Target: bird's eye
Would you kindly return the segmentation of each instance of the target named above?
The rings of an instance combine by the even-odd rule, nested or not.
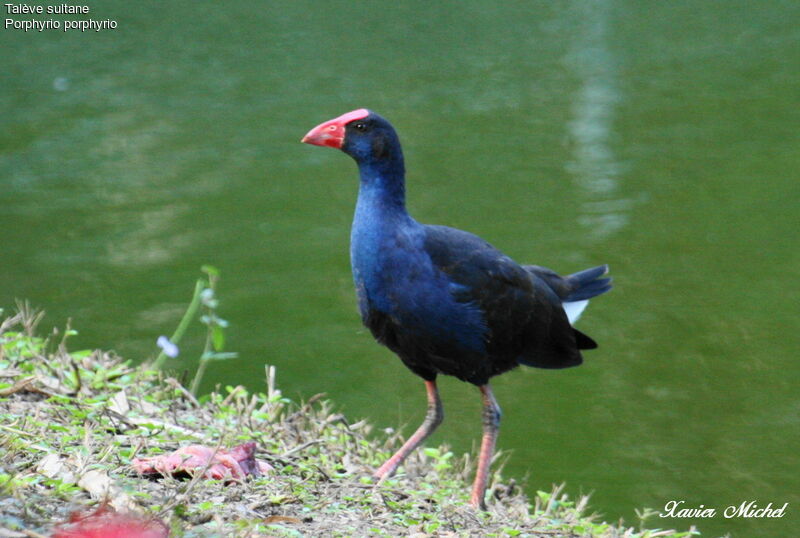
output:
[[[357,122],[353,124],[353,127],[357,130],[362,132],[366,131],[367,127],[365,123],[361,122]]]

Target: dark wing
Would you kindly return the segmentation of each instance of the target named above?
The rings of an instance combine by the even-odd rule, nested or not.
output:
[[[526,270],[487,242],[472,234],[444,226],[426,226],[425,250],[436,267],[448,277],[453,295],[460,302],[476,305],[483,314],[488,331],[486,337],[489,359],[496,364],[497,373],[509,369],[518,363],[544,368],[562,368],[580,364],[582,359],[576,343],[576,332],[569,323],[558,296],[539,276]]]

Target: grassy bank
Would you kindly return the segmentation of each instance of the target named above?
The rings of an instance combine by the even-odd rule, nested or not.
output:
[[[67,519],[72,512],[106,503],[116,510],[139,512],[157,517],[172,529],[171,536],[599,536],[686,536],[690,533],[632,529],[587,515],[587,497],[571,501],[559,489],[528,499],[516,483],[494,474],[488,512],[476,512],[467,505],[472,466],[468,457],[456,457],[445,447],[428,447],[410,458],[396,477],[377,487],[368,476],[402,442],[397,435],[370,431],[370,424],[350,421],[320,394],[297,404],[283,397],[275,382],[274,370],[266,369],[264,392],[252,393],[241,387],[228,387],[197,400],[179,381],[155,370],[135,366],[107,351],[67,351],[65,331],[41,337],[35,328],[40,317],[24,311],[0,323],[0,536],[48,536],[54,525]],[[275,469],[260,478],[232,481],[184,478],[145,479],[132,470],[132,458],[166,453],[188,444],[229,447],[255,440],[259,457]]]

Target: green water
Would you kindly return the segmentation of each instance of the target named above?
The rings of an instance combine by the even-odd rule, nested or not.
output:
[[[392,3],[117,2],[88,0],[93,18],[117,20],[117,30],[81,33],[0,31],[0,305],[9,308],[20,297],[48,310],[48,327],[72,318],[80,333],[73,346],[113,348],[135,360],[153,355],[155,338],[174,329],[203,263],[222,269],[220,313],[231,322],[227,341],[242,358],[210,367],[207,384],[262,386],[264,363],[277,365],[279,384],[294,399],[325,391],[354,420],[365,416],[381,427],[416,426],[425,409],[423,385],[360,327],[349,273],[348,238],[357,187],[355,164],[335,151],[301,145],[298,140],[311,126],[354,108],[369,106],[393,121],[403,139],[409,173],[409,208],[420,221],[453,225],[478,233],[520,261],[543,264],[565,273],[608,262],[616,282],[615,291],[593,302],[579,326],[601,344],[580,368],[562,371],[516,370],[493,382],[505,416],[499,446],[511,453],[506,476],[528,476],[531,492],[565,481],[570,494],[593,491],[593,507],[610,518],[636,522],[635,508],[661,509],[670,500],[720,509],[711,520],[654,518],[648,526],[685,528],[697,523],[707,536],[782,537],[794,535],[800,519],[800,366],[798,329],[800,117],[800,4],[793,2],[612,1]],[[480,431],[480,401],[473,386],[443,379],[446,420],[433,442],[448,441],[459,452],[473,449]],[[782,519],[725,519],[721,509],[750,500],[790,506]]]

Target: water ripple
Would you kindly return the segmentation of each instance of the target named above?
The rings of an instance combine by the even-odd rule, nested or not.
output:
[[[612,1],[608,0],[596,1],[587,0],[576,4],[578,10],[573,47],[566,59],[568,65],[577,76],[581,84],[580,89],[576,92],[572,106],[572,117],[567,126],[573,145],[573,159],[567,163],[566,168],[585,195],[580,207],[581,215],[578,220],[596,238],[605,238],[624,227],[628,222],[627,212],[632,204],[631,200],[619,198],[619,183],[622,167],[615,154],[611,145],[616,107],[622,98],[617,85],[617,62],[608,43],[609,21]]]

